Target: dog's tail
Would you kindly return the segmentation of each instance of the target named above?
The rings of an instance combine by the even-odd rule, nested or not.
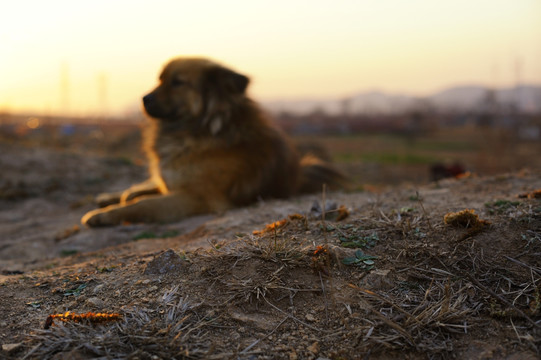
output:
[[[321,192],[325,183],[326,190],[350,189],[351,185],[350,180],[341,172],[329,162],[321,159],[318,157],[308,153],[301,158],[301,169],[300,178],[299,193],[312,193]]]

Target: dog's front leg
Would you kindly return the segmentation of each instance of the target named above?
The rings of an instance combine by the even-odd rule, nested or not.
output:
[[[91,211],[84,215],[81,221],[84,225],[92,227],[117,225],[125,222],[132,223],[164,223],[177,221],[189,216],[199,214],[225,210],[230,207],[226,201],[216,201],[215,197],[210,204],[204,197],[182,192],[184,193],[172,193],[164,195],[154,195],[144,196],[128,202],[124,204],[119,204],[111,205],[105,208]]]
[[[127,189],[122,191],[110,193],[102,193],[97,196],[95,200],[96,204],[101,208],[111,205],[126,202],[140,196],[161,193],[158,187],[153,180],[149,179],[141,183],[132,185]]]
[[[151,179],[145,181],[145,182],[133,185],[122,193],[120,200],[120,203],[124,203],[134,199],[141,196],[159,194],[160,190],[157,184]]]
[[[119,191],[121,192],[107,193],[102,193],[96,196],[95,200],[94,200],[97,205],[101,208],[114,204],[118,204],[121,200],[122,195],[124,191]]]

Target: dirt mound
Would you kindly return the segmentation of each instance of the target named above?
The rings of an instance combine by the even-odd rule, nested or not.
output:
[[[541,173],[532,171],[491,177],[472,177],[419,187],[402,187],[379,193],[362,192],[321,194],[282,201],[270,201],[216,215],[203,216],[168,225],[129,225],[96,230],[77,227],[80,216],[93,206],[89,195],[99,192],[112,178],[119,189],[128,183],[141,168],[121,161],[107,166],[111,159],[50,153],[77,170],[76,162],[85,160],[85,171],[69,173],[73,181],[58,182],[59,189],[46,187],[59,169],[28,178],[18,187],[36,192],[20,192],[0,200],[0,248],[0,341],[2,358],[51,359],[121,358],[268,359],[444,358],[533,359],[541,355],[541,200],[530,194],[541,187]],[[446,215],[470,209],[461,215],[466,221],[443,221]],[[106,175],[114,169],[116,176]]]

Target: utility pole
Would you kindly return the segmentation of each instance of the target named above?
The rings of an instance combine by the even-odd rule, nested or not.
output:
[[[97,78],[98,85],[98,89],[99,113],[99,117],[106,118],[108,115],[108,78],[106,72],[101,72]]]
[[[521,77],[522,73],[522,60],[518,55],[515,60],[515,84],[514,99],[512,109],[513,112],[520,112],[520,103],[521,105],[520,96]]]
[[[69,115],[70,110],[69,91],[70,93],[69,84],[69,67],[67,62],[63,62],[61,65],[60,74],[60,112],[65,116]]]

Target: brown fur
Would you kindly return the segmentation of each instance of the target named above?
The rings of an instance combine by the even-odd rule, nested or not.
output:
[[[344,177],[326,162],[311,155],[302,158],[286,136],[270,124],[266,117],[255,103],[247,97],[245,91],[249,81],[247,77],[208,60],[199,58],[178,58],[166,65],[160,76],[160,83],[157,88],[143,98],[145,110],[152,120],[145,134],[145,149],[149,158],[150,179],[144,183],[133,186],[120,194],[102,194],[97,200],[107,207],[89,212],[82,219],[83,223],[90,226],[114,225],[124,222],[172,222],[191,215],[221,211],[254,202],[259,198],[285,198],[301,192],[321,190],[323,182],[331,186],[344,184]]]

